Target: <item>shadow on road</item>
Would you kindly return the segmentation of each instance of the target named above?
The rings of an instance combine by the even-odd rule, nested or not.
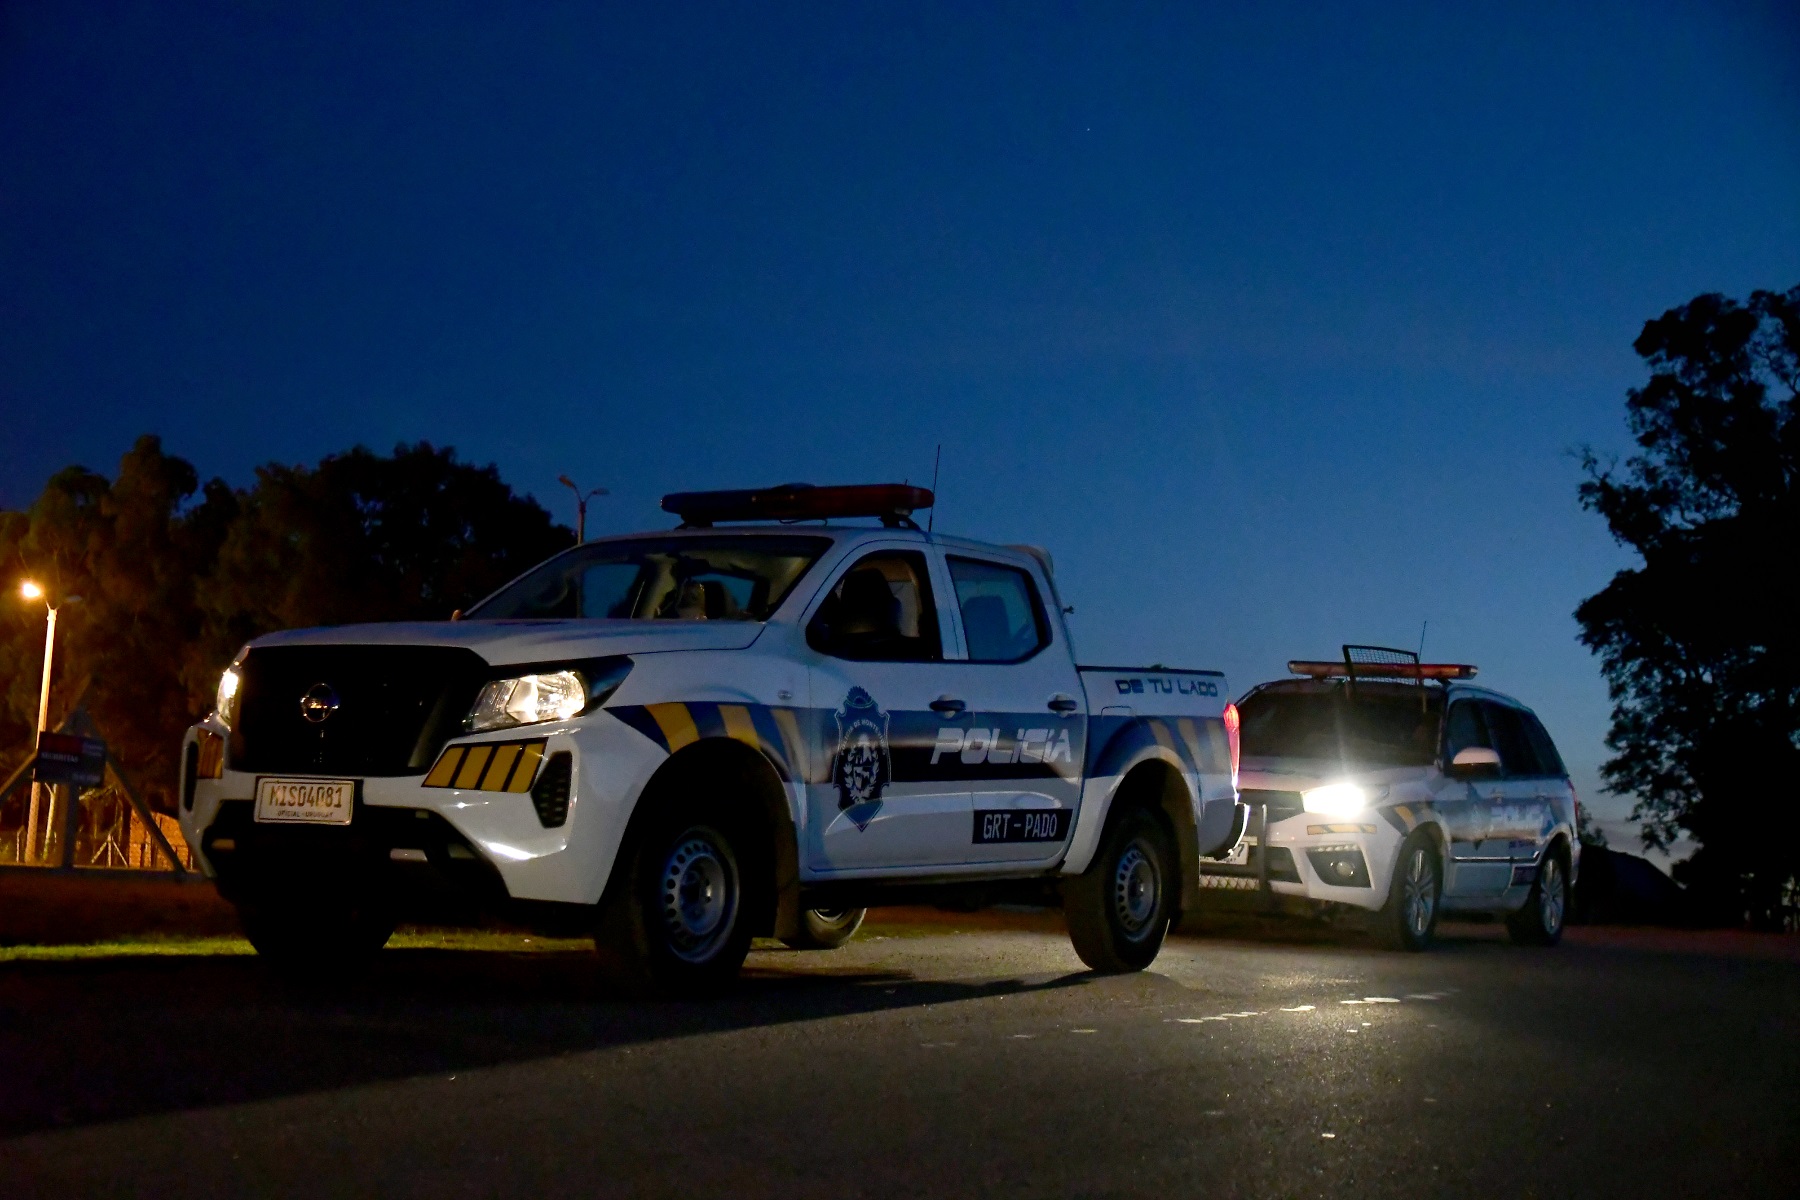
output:
[[[809,954],[805,973],[753,968],[731,993],[702,1001],[628,1001],[608,991],[588,953],[389,950],[367,976],[329,988],[298,989],[277,979],[253,958],[167,956],[11,964],[0,974],[0,1135],[114,1120],[163,1111],[240,1102],[699,1034],[1081,985],[1088,976],[1075,973],[1046,983],[920,981],[906,974],[825,969]]]

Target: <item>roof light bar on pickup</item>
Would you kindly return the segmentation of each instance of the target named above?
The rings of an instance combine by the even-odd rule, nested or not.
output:
[[[1321,661],[1293,660],[1288,663],[1289,673],[1319,679],[1343,679],[1354,678],[1368,680],[1387,678],[1426,680],[1470,679],[1476,676],[1478,669],[1475,665],[1447,663],[1355,663],[1353,668],[1341,661]]]
[[[931,490],[902,484],[874,484],[819,487],[802,483],[759,489],[675,493],[664,496],[661,508],[679,517],[685,526],[706,527],[721,521],[794,521],[877,516],[886,525],[907,525],[911,512],[932,506],[935,498]]]

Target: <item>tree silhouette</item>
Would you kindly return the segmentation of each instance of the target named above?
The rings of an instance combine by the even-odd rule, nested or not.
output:
[[[1602,770],[1609,791],[1634,795],[1646,845],[1666,848],[1685,832],[1699,847],[1676,874],[1714,915],[1760,926],[1793,926],[1800,883],[1800,626],[1793,559],[1800,550],[1800,413],[1800,291],[1799,287],[1784,293],[1757,291],[1745,302],[1706,294],[1647,323],[1633,346],[1651,369],[1648,383],[1628,393],[1627,420],[1639,452],[1620,464],[1603,465],[1588,450],[1580,497],[1641,560],[1578,607],[1582,641],[1600,657],[1614,707],[1607,743],[1615,753]]]

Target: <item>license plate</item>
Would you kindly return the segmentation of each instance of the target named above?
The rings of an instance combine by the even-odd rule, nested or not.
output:
[[[1234,848],[1224,861],[1227,865],[1238,866],[1248,866],[1251,851],[1257,840],[1253,837],[1246,837]]]
[[[356,781],[345,779],[289,779],[264,777],[257,780],[255,820],[259,822],[346,825],[351,823]]]

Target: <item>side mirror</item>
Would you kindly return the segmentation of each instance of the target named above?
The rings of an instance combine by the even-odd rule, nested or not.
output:
[[[1464,777],[1497,774],[1500,768],[1500,758],[1496,751],[1488,747],[1469,746],[1459,750],[1451,761],[1449,773],[1455,776]]]

